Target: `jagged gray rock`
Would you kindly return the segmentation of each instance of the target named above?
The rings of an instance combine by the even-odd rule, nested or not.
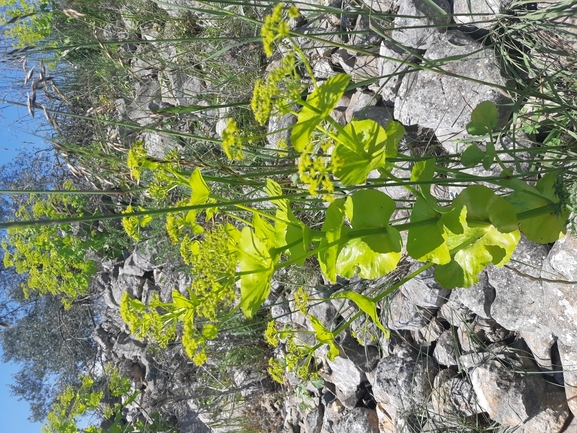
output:
[[[401,3],[394,21],[394,29],[391,36],[396,42],[402,46],[423,50],[427,49],[434,43],[437,38],[445,29],[451,21],[451,6],[447,0],[406,0]],[[436,6],[432,5],[433,2]]]
[[[366,408],[356,407],[341,418],[341,420],[335,425],[334,430],[335,433],[379,433],[378,418],[375,411]]]
[[[463,24],[469,24],[478,28],[488,29],[495,25],[498,14],[503,13],[512,2],[512,0],[477,0],[473,1],[465,0],[454,0],[453,9],[454,19],[456,23]]]
[[[374,375],[374,380],[372,387],[375,399],[389,415],[394,420],[399,419],[416,409],[423,406],[429,397],[434,377],[438,369],[436,363],[429,358],[415,360],[410,358],[401,358],[394,355],[390,355],[380,360]]]
[[[466,136],[466,125],[470,122],[471,109],[483,101],[493,101],[499,108],[499,124],[502,125],[508,119],[510,112],[508,106],[510,99],[503,91],[490,85],[504,86],[507,80],[501,73],[494,52],[460,31],[450,30],[438,37],[427,50],[424,56],[426,60],[432,62],[444,72],[439,73],[433,70],[422,70],[407,74],[403,79],[395,103],[395,118],[406,125],[418,124],[425,127],[434,129],[437,137],[441,142],[457,139]],[[453,146],[449,146],[449,151],[454,151]],[[469,80],[457,77],[468,77]],[[455,56],[462,60],[454,60]]]

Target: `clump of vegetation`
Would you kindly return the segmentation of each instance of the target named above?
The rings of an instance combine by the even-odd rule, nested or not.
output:
[[[546,108],[524,115],[517,102],[515,115],[526,129],[547,124],[548,139],[536,151],[530,168],[510,167],[503,162],[508,150],[497,150],[498,136],[518,127],[514,122],[499,130],[497,106],[486,101],[474,108],[467,132],[478,139],[459,154],[407,156],[398,150],[406,129],[395,120],[383,126],[372,120],[352,120],[343,126],[330,116],[345,92],[361,85],[344,72],[318,81],[307,53],[303,50],[289,24],[302,13],[294,6],[277,5],[264,17],[262,6],[209,4],[200,17],[187,12],[180,19],[146,11],[131,15],[131,31],[155,33],[155,39],[105,39],[106,26],[120,15],[120,9],[110,6],[101,11],[91,4],[65,13],[67,20],[54,20],[48,34],[41,34],[37,22],[29,29],[30,39],[18,35],[19,43],[43,47],[26,51],[42,57],[45,52],[85,68],[68,71],[61,87],[71,95],[60,94],[50,112],[59,115],[54,140],[76,170],[100,188],[110,185],[121,190],[123,199],[107,213],[91,210],[87,200],[70,185],[68,193],[31,196],[15,215],[4,242],[4,265],[26,275],[23,295],[59,295],[67,307],[88,295],[97,264],[86,252],[102,259],[122,256],[109,231],[102,230],[96,221],[119,221],[134,244],[150,235],[151,227],[177,250],[179,263],[193,278],[186,291],[173,290],[171,300],[153,294],[147,302],[124,293],[120,313],[136,337],[154,343],[161,350],[179,341],[185,354],[200,368],[218,357],[218,340],[243,339],[239,330],[259,317],[260,341],[286,346],[286,357],[265,362],[273,379],[282,384],[288,371],[296,373],[302,381],[318,382],[316,352],[326,347],[329,360],[339,355],[338,338],[362,314],[386,337],[390,334],[380,321],[380,302],[405,282],[434,266],[437,283],[448,288],[471,286],[485,267],[506,265],[523,234],[538,243],[551,243],[565,235],[573,195],[575,155],[558,138],[575,141],[574,123],[567,98],[554,93],[560,80],[537,64],[531,85],[517,79],[519,99],[538,98],[548,101]],[[343,290],[324,299],[313,299],[310,285],[298,284],[290,291],[295,307],[311,324],[310,330],[291,329],[270,319],[264,330],[263,311],[279,272],[312,266],[332,284],[340,277],[374,279],[397,272],[405,254],[423,265],[408,275],[395,276],[383,292],[366,294]],[[155,107],[150,119],[115,119],[115,98],[137,99],[130,85],[116,79],[131,70],[129,63],[149,61],[152,56],[158,74],[174,69],[209,83],[205,95],[184,95],[180,98],[202,98],[188,106]],[[78,388],[65,387],[53,406],[46,431],[66,431],[85,410],[96,410],[102,395],[92,390],[93,380],[85,376]],[[359,312],[346,320],[327,325],[311,313],[311,302],[330,302],[332,297],[354,302]],[[270,118],[291,114],[297,121],[287,132],[291,142],[281,141],[276,148],[262,149]],[[153,158],[140,137],[154,131],[178,141],[186,158],[176,149]],[[179,116],[208,116],[218,111],[230,113],[220,137],[204,133],[200,120],[182,123]],[[407,216],[399,220],[395,215],[398,204],[375,185],[404,186],[412,196],[403,206]],[[255,50],[254,71],[246,64],[237,74],[229,64],[236,48],[248,46]],[[431,191],[432,185],[460,184],[464,190],[449,200],[438,200]],[[498,177],[464,176],[461,170],[477,166],[500,169]],[[510,52],[511,31],[504,28],[491,35],[504,54]],[[228,362],[242,366],[254,352],[264,357],[267,350],[238,351]],[[48,17],[48,6],[24,6],[14,23],[25,22],[28,8]],[[220,27],[240,33],[233,44],[214,29]],[[159,47],[172,43],[177,53],[167,59]],[[276,64],[262,72],[262,59],[278,56]],[[575,76],[563,75],[563,85],[575,90]],[[528,62],[504,58],[513,69]],[[176,38],[162,38],[161,32],[168,28]],[[377,172],[380,178],[367,182],[369,174]],[[131,76],[144,87],[144,76]],[[537,90],[539,81],[546,83],[547,90]],[[262,40],[262,51],[251,46]],[[312,208],[316,220],[308,219]]]

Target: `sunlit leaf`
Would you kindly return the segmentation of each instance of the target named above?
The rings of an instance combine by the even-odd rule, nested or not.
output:
[[[559,184],[559,173],[554,172],[550,172],[540,179],[535,188],[527,187],[518,190],[511,196],[507,199],[518,213],[547,206],[554,205],[555,210],[524,220],[520,222],[520,229],[531,241],[544,244],[554,242],[565,235],[567,228],[567,223],[569,216],[569,210],[564,206],[559,205],[560,200],[556,193],[562,188]]]
[[[274,267],[279,259],[279,254],[271,255],[271,247],[266,240],[260,238],[250,227],[246,226],[241,230],[238,246],[238,252],[239,268],[241,275],[241,298],[240,305],[243,312],[248,318],[253,317],[270,293],[271,280],[274,272]]]
[[[290,201],[287,199],[275,199],[271,201],[277,208],[276,217],[278,218],[275,224],[275,237],[282,239],[282,243],[279,243],[279,247],[283,245],[291,245],[288,250],[293,259],[301,258],[294,262],[301,267],[306,259],[305,255],[311,241],[311,232],[308,226],[296,219],[290,207]],[[271,197],[277,197],[282,195],[282,190],[279,184],[267,178],[266,185],[267,194]]]
[[[406,248],[409,255],[417,260],[424,262],[429,261],[438,264],[445,264],[451,261],[449,247],[446,241],[446,236],[443,224],[440,218],[440,214],[431,208],[423,198],[418,198],[414,204],[410,219],[411,223],[421,223],[415,225],[409,229]]]
[[[421,160],[415,163],[411,171],[411,181],[417,183],[423,197],[432,209],[439,213],[444,213],[448,211],[448,207],[439,206],[437,199],[430,193],[431,185],[430,181],[433,180],[436,169],[436,163],[434,158],[428,158],[430,159]]]
[[[337,258],[337,272],[344,277],[352,277],[357,270],[359,276],[366,279],[373,279],[385,275],[395,269],[401,255],[402,240],[398,231],[389,225],[389,220],[395,209],[395,202],[384,193],[374,190],[361,190],[347,198],[345,205],[345,213],[352,226],[352,232],[356,231],[369,230],[373,233],[350,239],[342,247]]]
[[[390,338],[390,334],[389,330],[384,327],[381,322],[378,316],[376,308],[376,301],[361,294],[355,292],[349,291],[343,291],[331,296],[336,299],[343,298],[348,299],[354,302],[364,313],[368,315],[375,324],[377,326],[382,330],[386,338]]]
[[[339,355],[339,351],[334,341],[334,334],[327,329],[321,322],[319,319],[314,316],[310,315],[308,317],[312,325],[315,330],[316,338],[319,343],[328,344],[329,346],[329,350],[327,356],[329,360],[333,361]]]
[[[386,234],[374,235],[370,237],[358,238],[351,239],[342,247],[337,260],[337,270],[338,274],[346,278],[350,278],[354,276],[355,272],[361,277],[365,279],[375,279],[387,274],[395,270],[401,257],[401,237],[397,230],[390,228],[386,228]],[[373,246],[381,241],[382,245],[379,249],[386,249],[390,251],[386,252],[379,252],[374,250],[365,240],[369,240]]]
[[[205,324],[202,330],[202,335],[207,339],[211,339],[209,340],[215,339],[218,335],[218,328],[216,325],[212,324]]]
[[[467,207],[467,220],[474,221],[491,222],[500,232],[510,232],[518,229],[518,224],[515,210],[507,200],[497,195],[490,188],[480,185],[471,185],[464,190],[453,200],[453,206],[458,207],[464,205]]]
[[[337,258],[340,250],[340,245],[345,242],[342,238],[343,227],[345,212],[344,214],[345,199],[339,199],[332,202],[327,209],[324,222],[322,227],[322,231],[325,235],[321,241],[319,246],[320,250],[318,254],[318,258],[321,270],[327,279],[331,282],[335,283],[337,274],[336,269]]]
[[[386,158],[395,156],[397,151],[397,145],[404,132],[402,125],[398,126],[396,122],[390,123],[391,135],[375,121],[369,120],[354,120],[345,126],[338,136],[338,143],[334,150],[332,155],[334,167],[332,172],[346,185],[363,184],[371,171],[385,166]]]
[[[194,299],[190,299],[184,296],[177,290],[173,290],[172,295],[174,307],[178,308],[193,309],[197,306],[198,302],[194,302],[196,301]]]
[[[330,115],[343,95],[350,81],[350,76],[346,74],[340,74],[331,77],[311,93],[306,102],[307,104],[303,108],[298,115],[297,122],[293,128],[291,134],[291,141],[295,149],[300,152],[305,148],[311,134],[319,123]]]
[[[199,168],[196,168],[189,178],[189,184],[192,190],[191,198],[189,204],[194,205],[202,204],[206,203],[209,197],[210,193],[208,186],[205,181]]]
[[[443,215],[441,219],[445,224],[445,234],[447,238],[447,243],[451,251],[452,259],[449,263],[436,266],[435,278],[440,285],[447,288],[466,287],[478,282],[478,274],[488,265],[502,266],[509,261],[520,239],[520,232],[516,230],[505,232],[498,230],[488,219],[484,221],[478,219],[481,205],[477,206],[477,215],[469,220],[467,207],[461,204],[455,207],[453,212]],[[454,219],[458,214],[458,222]]]

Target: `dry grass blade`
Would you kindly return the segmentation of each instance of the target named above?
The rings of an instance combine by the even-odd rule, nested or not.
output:
[[[69,17],[74,19],[78,19],[85,16],[85,14],[83,14],[73,9],[64,9],[63,12],[65,15]]]
[[[54,83],[53,81],[52,84],[52,91],[63,101],[69,104],[70,104],[70,102],[61,92]]]
[[[31,97],[27,94],[27,108],[29,113],[33,118],[34,116],[34,102]],[[34,97],[34,94],[33,95]]]
[[[42,109],[45,116],[49,123],[51,123],[53,120],[49,113],[48,112],[45,106],[41,106]]]
[[[34,73],[36,66],[33,66],[28,72],[25,77],[24,81],[24,85],[26,85],[32,77]]]

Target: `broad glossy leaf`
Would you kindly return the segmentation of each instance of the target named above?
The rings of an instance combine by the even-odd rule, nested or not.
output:
[[[471,144],[462,152],[461,157],[461,162],[463,166],[468,167],[472,167],[478,164],[483,160],[486,155],[477,145]]]
[[[311,240],[311,232],[308,226],[296,219],[290,207],[290,201],[287,199],[276,199],[271,201],[277,206],[276,216],[278,219],[275,223],[275,236],[283,241],[277,245],[280,247],[283,245],[294,245],[289,248],[289,253],[293,259],[302,258],[295,262],[298,265],[303,265],[306,259],[305,254],[309,247]],[[266,188],[267,194],[271,197],[277,197],[282,195],[282,190],[277,183],[267,178]]]
[[[304,106],[298,115],[297,122],[293,128],[291,134],[291,141],[295,149],[300,152],[305,148],[311,134],[319,123],[330,115],[343,95],[350,81],[350,76],[346,74],[340,74],[331,77],[311,93],[307,100],[307,106]]]
[[[421,192],[422,196],[430,207],[438,213],[446,213],[451,208],[440,206],[439,205],[436,198],[432,196],[430,191],[431,187],[431,183],[426,183],[431,181],[434,177],[436,166],[435,159],[431,158],[424,160],[418,161],[413,167],[411,171],[411,181],[416,182],[423,182],[418,185]]]
[[[389,136],[386,130],[373,120],[354,120],[345,126],[338,136],[338,143],[333,152],[332,156],[334,163],[333,173],[346,185],[363,184],[371,171],[385,166],[387,156],[396,156],[397,137],[399,133],[399,128],[391,128],[393,135]]]
[[[333,361],[339,355],[339,351],[335,343],[334,338],[334,334],[327,329],[317,317],[310,315],[308,317],[312,325],[315,330],[317,342],[318,341],[321,343],[329,345],[329,350],[327,356],[329,360]]]
[[[401,237],[397,230],[390,227],[386,229],[386,234],[374,235],[370,237],[356,238],[351,239],[344,245],[339,253],[336,266],[338,274],[346,278],[350,278],[354,276],[355,272],[361,277],[365,279],[375,279],[387,274],[395,270],[401,257]],[[388,250],[388,252],[379,252],[371,247],[380,243],[378,250]],[[370,240],[370,245],[364,240]]]
[[[452,259],[450,263],[436,266],[435,279],[445,288],[467,287],[479,281],[477,275],[488,265],[492,264],[499,266],[506,264],[510,259],[520,239],[520,232],[516,230],[505,233],[501,232],[489,221],[471,220],[472,227],[469,225],[467,207],[463,206],[456,206],[454,212],[443,215],[442,220],[447,221],[451,220],[450,227],[460,226],[456,233],[446,228],[447,243],[451,249]],[[454,219],[458,210],[459,220],[458,224]]]
[[[353,231],[374,229],[375,233],[350,239],[342,247],[337,258],[337,272],[344,277],[352,277],[356,270],[361,278],[370,279],[377,278],[394,270],[401,256],[402,240],[397,230],[389,226],[389,220],[395,209],[395,202],[384,193],[374,190],[361,190],[348,197],[345,204],[345,213],[351,224]]]
[[[387,227],[391,216],[395,210],[395,203],[388,195],[376,190],[360,190],[347,198],[345,205],[345,213],[351,224],[354,229],[366,229]]]
[[[473,110],[471,116],[471,122],[467,124],[467,132],[472,135],[484,135],[493,130],[498,125],[498,110],[495,104],[490,101],[484,101],[477,105]]]
[[[241,231],[238,247],[238,257],[241,276],[241,298],[240,305],[243,312],[249,318],[255,314],[266,299],[270,292],[271,281],[274,271],[274,267],[280,258],[278,254],[271,255],[271,246],[266,240],[261,238],[250,227],[246,226]]]
[[[340,249],[341,244],[347,241],[342,239],[342,235],[345,212],[345,199],[339,199],[332,202],[327,209],[324,223],[321,230],[326,234],[320,243],[319,248],[318,258],[321,270],[327,279],[332,282],[336,282],[336,267],[337,259]]]
[[[513,206],[515,210],[519,213],[559,203],[559,199],[556,193],[557,184],[559,180],[559,174],[554,172],[550,172],[540,179],[535,188],[527,187],[518,189],[508,200]],[[559,205],[561,212],[555,212],[555,211],[524,220],[520,222],[520,229],[531,241],[539,243],[550,243],[554,242],[565,235],[567,228],[567,221],[569,216],[569,212],[567,208]]]
[[[456,208],[463,205],[467,207],[467,221],[476,221],[489,222],[502,232],[510,232],[518,229],[518,224],[515,210],[507,200],[497,195],[490,189],[481,185],[473,185],[468,187],[464,190],[454,199],[453,204]]]
[[[354,302],[364,313],[368,315],[375,324],[377,326],[382,330],[386,338],[390,338],[390,334],[389,330],[384,327],[381,322],[378,316],[376,308],[376,301],[368,297],[358,293],[350,291],[344,291],[333,295],[333,298],[339,299],[342,298],[348,299]]]
[[[430,261],[437,264],[444,264],[449,263],[451,259],[449,247],[446,241],[446,236],[443,224],[438,213],[430,207],[424,198],[419,197],[416,201],[412,211],[410,219],[411,223],[422,223],[409,229],[406,248],[409,255],[415,259],[424,262]]]

